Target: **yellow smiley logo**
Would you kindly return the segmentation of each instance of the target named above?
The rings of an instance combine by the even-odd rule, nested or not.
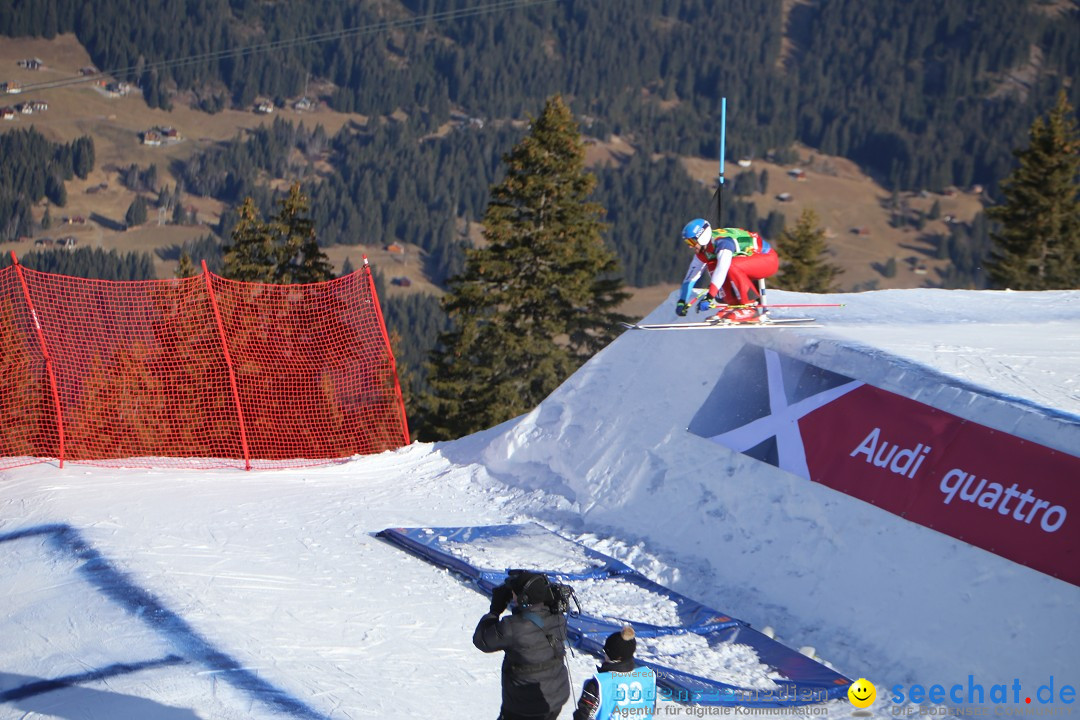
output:
[[[872,683],[863,678],[860,678],[849,687],[848,694],[849,700],[856,708],[867,708],[873,703],[876,697],[876,688]]]

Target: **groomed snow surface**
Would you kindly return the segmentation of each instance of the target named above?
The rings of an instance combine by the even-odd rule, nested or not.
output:
[[[501,654],[485,655],[471,647],[471,634],[489,600],[461,580],[373,536],[384,528],[536,523],[626,563],[661,584],[758,627],[773,626],[781,643],[810,648],[849,678],[866,677],[878,687],[872,714],[885,718],[919,709],[889,700],[895,685],[1019,684],[1027,696],[1048,682],[1080,688],[1080,589],[730,450],[686,431],[724,365],[750,340],[1073,456],[1080,447],[1080,292],[1031,293],[904,290],[828,296],[769,292],[773,303],[842,302],[845,308],[774,311],[778,316],[815,314],[824,328],[681,332],[629,331],[600,353],[532,412],[490,430],[450,443],[421,444],[325,467],[274,471],[155,471],[47,464],[0,472],[0,718],[189,720],[247,718],[496,718]],[[769,687],[769,671],[737,646],[708,650],[691,638],[639,642],[641,657],[691,653],[704,671],[753,687]],[[583,582],[578,595],[593,611],[667,625],[673,610],[659,599],[626,592],[597,598]],[[579,653],[570,662],[575,695],[595,667],[595,658]],[[528,551],[495,547],[484,561],[527,566]],[[804,712],[847,718],[857,711],[845,700]],[[660,717],[702,717],[694,708],[663,702]],[[539,545],[540,564],[576,560]],[[650,322],[673,321],[670,302],[647,317]]]

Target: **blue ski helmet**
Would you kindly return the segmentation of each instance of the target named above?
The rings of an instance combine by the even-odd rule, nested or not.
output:
[[[711,227],[707,221],[701,218],[697,218],[687,223],[683,230],[682,236],[687,245],[696,251],[697,250],[707,245],[712,238]]]

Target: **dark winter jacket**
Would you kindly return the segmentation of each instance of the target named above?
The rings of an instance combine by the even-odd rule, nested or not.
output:
[[[564,659],[566,631],[566,616],[561,614],[553,614],[545,605],[532,605],[527,610],[517,609],[501,620],[489,612],[479,622],[473,636],[473,645],[485,652],[505,651],[502,667],[502,712],[516,716],[546,717],[557,713],[570,697],[570,688]],[[543,630],[530,616],[543,624]]]

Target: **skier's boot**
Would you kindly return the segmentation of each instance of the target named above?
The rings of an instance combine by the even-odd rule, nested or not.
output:
[[[723,314],[719,321],[726,323],[756,323],[761,321],[760,309],[755,306],[750,307],[742,307],[729,310]]]

